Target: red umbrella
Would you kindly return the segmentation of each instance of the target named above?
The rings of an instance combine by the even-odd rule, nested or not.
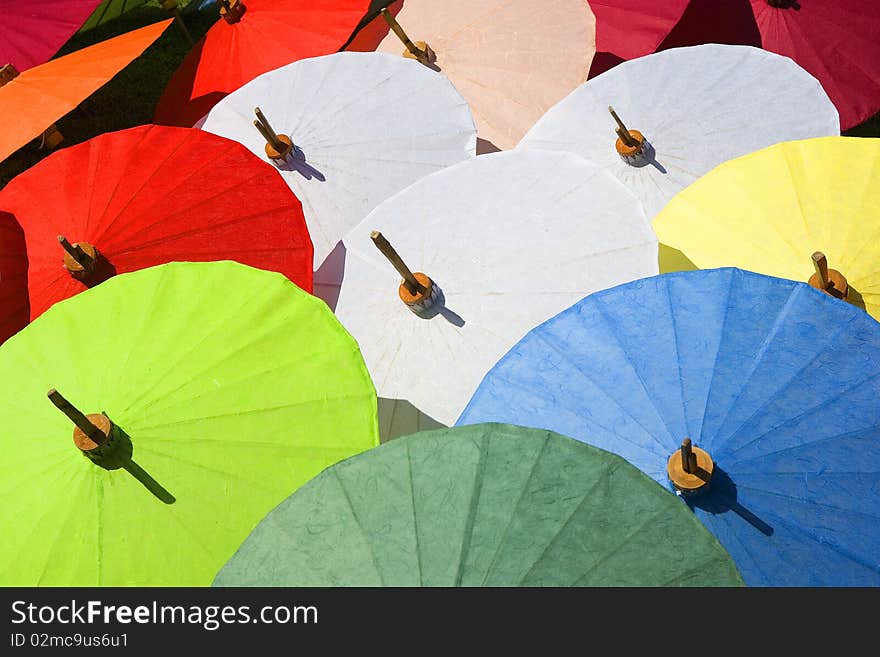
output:
[[[792,59],[819,80],[840,114],[841,129],[846,130],[862,122],[880,110],[880,13],[871,11],[865,0],[743,0],[722,2],[712,0],[590,0],[597,22],[597,49],[611,54],[600,59],[601,70],[594,67],[590,74],[594,75],[617,62],[668,48],[713,43],[722,43],[757,46]]]
[[[27,273],[28,269],[26,249],[22,229],[11,214],[0,211],[0,306],[3,310],[0,314],[0,344],[28,323],[29,319],[29,306],[27,290]]]
[[[370,0],[221,0],[221,5],[227,4],[230,8],[221,7],[221,18],[193,48],[172,77],[156,107],[154,121],[161,124],[191,126],[204,116],[220,99],[261,74],[297,60],[336,52],[345,44],[369,8]]]
[[[11,63],[19,72],[48,61],[71,36],[75,33],[102,0],[0,0],[0,66]]]
[[[300,203],[274,167],[260,160],[239,143],[200,130],[147,125],[105,134],[56,152],[13,180],[0,192],[0,209],[13,214],[23,230],[28,262],[27,278],[31,320],[55,303],[103,281],[109,276],[174,261],[234,260],[251,266],[282,273],[306,291],[311,291],[313,251]]]

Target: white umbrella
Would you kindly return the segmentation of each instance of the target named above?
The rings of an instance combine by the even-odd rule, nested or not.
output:
[[[586,82],[547,112],[522,139],[519,148],[569,149],[605,167],[641,199],[649,218],[653,218],[675,194],[720,163],[782,141],[840,134],[838,113],[818,81],[790,59],[753,47],[712,44],[668,50],[625,62]],[[622,131],[609,111],[611,105],[632,135]],[[632,137],[647,143],[622,143]]]
[[[606,171],[575,154],[557,151],[508,151],[484,155],[427,177],[384,202],[345,237],[345,270],[336,310],[338,318],[357,340],[380,397],[406,400],[436,422],[452,425],[487,371],[524,333],[591,292],[658,273],[657,240],[636,197]],[[407,282],[407,264],[416,278]],[[395,251],[403,261],[392,267]]]
[[[412,60],[380,53],[345,53],[300,60],[261,75],[221,100],[208,114],[201,129],[238,141],[263,158],[274,163],[301,202],[314,246],[314,262],[317,269],[345,234],[382,201],[425,175],[475,156],[476,137],[474,123],[466,102],[445,77]],[[267,121],[260,122],[283,140],[272,146],[255,126],[255,108],[259,108]],[[284,152],[291,142],[296,147]]]
[[[497,149],[511,149],[545,111],[586,80],[595,52],[595,20],[587,0],[405,0],[402,5],[395,3],[373,21],[383,26],[387,20],[393,27],[378,45],[377,51],[419,57],[451,80],[470,104],[476,120],[479,136]],[[365,37],[356,37],[349,49],[358,48]],[[370,34],[376,27],[370,26],[363,34]],[[375,47],[375,43],[365,43],[362,47]]]

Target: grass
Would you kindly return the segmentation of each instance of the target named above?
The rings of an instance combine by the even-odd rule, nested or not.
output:
[[[80,107],[58,120],[56,124],[64,137],[61,147],[71,146],[106,132],[119,130],[151,122],[155,106],[170,78],[191,47],[179,26],[175,23],[168,27],[161,37],[138,58],[82,103]],[[169,18],[170,14],[161,8],[158,0],[150,2],[100,26],[76,35],[61,48],[57,57],[138,28]],[[188,30],[194,41],[198,41],[219,18],[219,11],[216,2],[198,10],[202,0],[181,0],[180,7]],[[44,150],[38,150],[35,142],[24,147],[0,163],[0,190],[14,177],[50,154]],[[847,136],[868,137],[880,137],[880,112],[866,122],[845,132]],[[388,4],[390,0],[372,0],[370,14],[375,15],[380,7]]]

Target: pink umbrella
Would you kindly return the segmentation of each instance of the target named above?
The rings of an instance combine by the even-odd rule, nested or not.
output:
[[[19,72],[48,61],[79,28],[102,0],[6,0],[0,0],[0,66],[11,63]]]
[[[824,89],[838,110],[842,130],[846,130],[866,120],[880,109],[880,13],[871,10],[878,4],[857,0],[664,0],[588,0],[596,19],[596,53],[590,73],[591,78],[618,63],[660,50],[712,43],[755,46],[790,58],[820,81]]]

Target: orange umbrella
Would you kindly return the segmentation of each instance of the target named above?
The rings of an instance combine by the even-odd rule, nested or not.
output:
[[[174,19],[170,19],[121,35],[29,69],[21,73],[5,70],[5,77],[10,80],[0,87],[0,122],[3,126],[0,136],[0,160],[4,159],[45,131],[54,122],[66,114],[107,82],[155,41]]]

